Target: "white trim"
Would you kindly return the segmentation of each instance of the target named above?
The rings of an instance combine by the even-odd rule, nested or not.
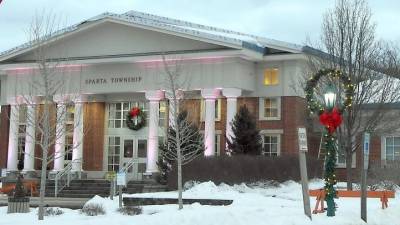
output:
[[[272,136],[277,137],[277,156],[280,156],[281,154],[281,133],[272,133],[273,130],[261,130],[260,132],[262,139],[262,155],[264,155],[264,137],[267,136]],[[282,130],[276,130],[279,132]]]
[[[273,97],[269,97],[269,96],[267,97],[259,97],[259,120],[281,120],[281,96]],[[265,117],[264,112],[264,100],[267,98],[276,99],[277,101],[277,117]]]

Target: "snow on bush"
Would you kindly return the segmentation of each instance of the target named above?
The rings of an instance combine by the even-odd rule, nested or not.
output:
[[[64,213],[60,208],[56,207],[46,207],[44,211],[44,216],[55,216],[62,215]]]
[[[142,207],[126,206],[127,207],[118,208],[118,212],[124,215],[128,215],[130,216],[142,214]]]
[[[103,206],[99,204],[93,203],[89,203],[91,204],[85,204],[83,208],[81,209],[81,213],[82,213],[88,216],[95,216],[102,215],[106,214],[106,212]]]

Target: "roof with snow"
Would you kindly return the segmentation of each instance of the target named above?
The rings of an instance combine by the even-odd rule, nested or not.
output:
[[[213,27],[171,18],[165,17],[134,11],[129,11],[122,14],[108,13],[104,13],[79,23],[55,32],[53,34],[43,38],[44,41],[76,30],[87,23],[108,19],[109,19],[152,27],[178,33],[195,36],[200,38],[204,38],[236,46],[258,52],[264,54],[272,53],[277,50],[279,51],[294,53],[299,53],[307,51],[307,48],[299,45],[243,33],[225,29]],[[0,53],[0,58],[25,50],[33,46],[30,42],[24,44]]]

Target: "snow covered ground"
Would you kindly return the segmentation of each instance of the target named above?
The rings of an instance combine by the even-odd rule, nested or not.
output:
[[[183,193],[185,198],[207,198],[230,199],[235,200],[231,206],[203,206],[199,204],[185,205],[183,210],[178,210],[177,205],[143,206],[143,215],[129,216],[122,215],[116,211],[118,204],[118,197],[113,201],[107,198],[94,197],[90,202],[101,203],[106,210],[106,215],[92,217],[83,215],[77,210],[63,209],[64,215],[45,217],[45,221],[37,222],[37,209],[32,208],[29,214],[6,214],[7,207],[0,207],[0,224],[22,225],[27,224],[56,225],[72,224],[77,225],[104,225],[129,224],[138,225],[142,224],[151,225],[186,225],[203,224],[208,225],[212,224],[225,225],[281,225],[301,225],[305,224],[334,225],[352,225],[365,224],[360,218],[360,198],[345,198],[337,199],[338,209],[335,217],[328,218],[325,214],[313,215],[312,222],[303,213],[301,189],[301,185],[294,182],[287,182],[276,187],[249,187],[245,185],[237,185],[233,186],[223,185],[216,186],[213,182],[205,182],[194,186]],[[385,225],[400,225],[400,192],[398,191],[395,199],[389,199],[389,209],[381,210],[379,199],[368,199],[368,224]],[[130,195],[139,197],[176,197],[176,192],[163,192],[159,193],[149,193]],[[315,181],[310,183],[310,188],[318,188],[322,186],[322,181]],[[316,199],[312,198],[311,203],[313,208]]]

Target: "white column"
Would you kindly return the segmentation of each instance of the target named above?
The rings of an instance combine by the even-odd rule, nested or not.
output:
[[[74,102],[75,104],[74,121],[73,142],[72,163],[72,171],[82,171],[83,149],[83,102],[80,100]]]
[[[224,88],[223,91],[223,95],[226,96],[227,100],[227,105],[226,124],[226,136],[229,141],[231,141],[231,137],[235,136],[234,135],[232,129],[232,122],[236,114],[237,110],[237,99],[241,94],[241,89],[233,88]],[[226,142],[226,148],[228,148],[228,142]]]
[[[218,89],[205,89],[201,90],[202,97],[206,99],[205,100],[205,134],[204,138],[205,142],[205,150],[204,155],[207,156],[214,156],[215,154],[215,101],[218,96],[219,96],[220,90]]]
[[[173,96],[171,93],[166,93],[166,97],[167,97],[169,101],[169,105],[168,116],[169,126],[171,126],[173,127],[175,123],[174,118],[174,112],[176,108],[178,114],[179,112],[179,101],[183,98],[183,94],[184,94],[182,90],[177,90],[176,93],[177,102],[177,106],[174,105],[174,101]]]
[[[65,146],[66,128],[66,106],[64,102],[59,102],[57,105],[57,114],[56,131],[55,152],[54,167],[53,171],[59,171],[64,169]]]
[[[14,103],[11,107],[10,116],[10,125],[9,136],[8,149],[7,170],[10,171],[17,171],[18,151],[18,136],[19,116],[19,105],[18,105]]]
[[[27,108],[26,129],[25,145],[24,154],[24,171],[34,171],[34,163],[35,147],[36,143],[35,139],[36,131],[35,133],[36,125],[36,102],[34,103],[27,104]]]
[[[164,98],[164,92],[159,90],[155,91],[146,91],[145,95],[149,102],[149,114],[148,129],[147,156],[146,169],[146,173],[154,173],[159,171],[157,166],[158,154],[158,133],[159,125],[158,127],[159,115],[159,101]]]

